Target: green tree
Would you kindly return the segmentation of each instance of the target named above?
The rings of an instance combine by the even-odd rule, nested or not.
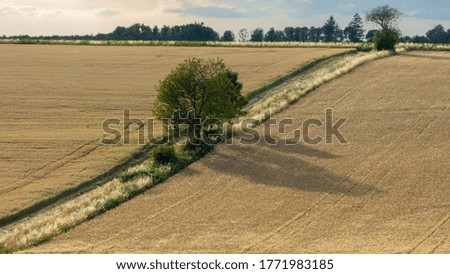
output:
[[[369,22],[375,23],[383,29],[391,29],[393,30],[397,28],[398,22],[404,14],[398,10],[398,9],[390,7],[389,5],[382,5],[384,6],[379,6],[366,13],[366,20]]]
[[[403,14],[397,9],[393,8],[388,5],[384,5],[373,9],[366,14],[366,20],[370,22],[374,23],[381,27],[381,30],[377,31],[374,36],[374,47],[378,50],[388,50],[395,51],[395,46],[399,43],[400,39],[401,33],[397,26],[398,26],[398,22],[401,18]]]
[[[299,41],[296,38],[296,29],[293,27],[286,27],[284,30],[284,31],[286,38],[287,41]]]
[[[235,36],[233,32],[229,30],[228,30],[226,31],[225,31],[222,37],[222,41],[227,41],[232,42],[230,41],[235,41]]]
[[[258,28],[256,29],[252,32],[251,39],[252,42],[262,42],[264,38],[264,32],[262,28]]]
[[[264,37],[264,41],[271,42],[277,41],[276,40],[276,32],[274,28],[275,27],[271,27],[267,33],[266,33]]]
[[[153,34],[153,39],[157,40],[160,39],[160,32],[158,26],[155,25],[153,28],[152,32]]]
[[[340,34],[340,30],[339,26],[333,16],[331,16],[325,23],[323,27],[322,26],[323,32],[323,38],[324,42],[337,42],[339,39]]]
[[[161,40],[169,40],[173,39],[171,37],[171,28],[168,26],[164,25],[161,29],[160,36],[161,36]]]
[[[308,40],[309,30],[307,27],[298,27],[295,29],[295,33],[296,41],[305,42],[309,41]]]
[[[430,30],[426,33],[426,37],[428,38],[431,43],[447,43],[450,41],[448,33],[446,32],[444,27],[443,26],[439,24],[432,29]]]
[[[186,60],[182,63],[168,75],[165,79],[160,82],[157,88],[158,94],[153,110],[155,117],[164,120],[169,118],[177,133],[184,124],[187,128],[186,134],[193,140],[201,140],[205,131],[215,125],[219,125],[221,121],[226,122],[245,113],[243,109],[247,103],[247,99],[241,93],[242,85],[238,80],[238,74],[227,68],[223,61],[219,59],[206,61],[201,59],[194,58]]]
[[[313,26],[311,26],[308,32],[308,41],[313,42],[319,42],[321,41],[321,37],[323,32],[323,29],[319,27],[320,28],[317,28]]]
[[[369,30],[367,33],[365,39],[366,37],[366,41],[370,43],[373,42],[373,38],[375,34],[378,31],[376,30]]]
[[[419,36],[417,35],[413,37],[412,40],[413,43],[429,43],[428,37],[427,39],[425,36]]]
[[[110,34],[111,38],[111,39],[116,40],[126,39],[127,28],[122,26],[119,26]]]
[[[364,38],[364,34],[363,21],[361,17],[358,13],[356,13],[351,21],[344,31],[344,34],[350,42],[362,42]]]
[[[377,50],[386,50],[395,51],[395,45],[400,42],[399,35],[395,30],[389,29],[383,29],[381,30],[376,32],[373,39],[374,45]]]

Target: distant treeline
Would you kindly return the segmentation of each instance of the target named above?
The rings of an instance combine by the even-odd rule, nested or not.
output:
[[[356,13],[351,22],[342,30],[332,15],[321,27],[287,27],[282,30],[278,30],[271,28],[266,32],[261,28],[257,28],[251,31],[244,28],[239,31],[236,36],[231,30],[225,31],[221,36],[213,29],[204,25],[204,23],[197,23],[175,26],[152,27],[141,24],[134,24],[129,27],[118,26],[113,32],[105,34],[101,33],[94,35],[49,36],[31,37],[27,35],[4,37],[2,38],[23,39],[62,40],[124,40],[163,41],[237,41],[245,42],[247,41],[258,42],[343,42],[372,42],[376,30],[370,30],[366,33],[361,16]],[[405,36],[401,38],[401,42],[426,43],[450,43],[450,29],[446,30],[442,25],[438,25],[427,32],[425,36],[415,36],[413,37]]]

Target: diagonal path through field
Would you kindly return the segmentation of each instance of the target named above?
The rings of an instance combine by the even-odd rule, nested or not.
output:
[[[277,115],[276,119],[293,118],[295,124],[284,133],[271,131],[271,135],[282,141],[294,136],[293,131],[309,118],[325,119],[325,109],[332,107],[336,118],[347,117],[347,121],[341,129],[349,144],[338,143],[313,145],[300,144],[287,146],[281,143],[274,146],[260,142],[256,146],[237,141],[233,146],[220,146],[212,153],[163,184],[151,189],[142,195],[27,252],[135,253],[450,253],[450,247],[450,175],[447,170],[450,159],[450,118],[449,108],[450,70],[449,53],[414,52],[369,63],[311,93],[285,111]],[[311,127],[311,136],[323,136],[323,128]]]

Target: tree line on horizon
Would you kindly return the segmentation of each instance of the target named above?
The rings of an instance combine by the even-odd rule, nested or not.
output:
[[[346,27],[343,30],[332,15],[327,19],[323,26],[319,27],[285,27],[284,30],[277,30],[272,27],[266,32],[261,28],[257,28],[251,31],[244,28],[239,31],[236,36],[230,29],[226,31],[221,35],[212,28],[207,26],[203,23],[195,23],[183,25],[168,26],[164,25],[161,29],[157,26],[152,27],[142,24],[137,23],[128,27],[118,26],[112,33],[100,33],[96,35],[45,36],[33,37],[26,35],[4,37],[2,38],[23,39],[73,40],[137,40],[150,41],[154,40],[163,41],[215,41],[268,42],[372,42],[375,34],[378,30],[370,30],[366,33],[361,16],[357,13]],[[450,29],[446,30],[443,26],[439,24],[427,32],[425,36],[404,36],[399,39],[403,42],[424,43],[450,43]]]

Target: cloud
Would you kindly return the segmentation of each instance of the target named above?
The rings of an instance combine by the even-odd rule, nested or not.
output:
[[[102,17],[110,17],[115,16],[121,14],[121,11],[116,9],[110,8],[104,8],[102,9],[96,10],[94,13],[94,15]]]
[[[206,2],[208,3],[195,5],[193,4],[183,4],[179,7],[175,8],[169,8],[164,11],[171,13],[177,13],[182,15],[193,16],[199,16],[205,18],[237,18],[245,16],[245,9],[239,9],[235,8],[231,5],[227,4],[227,5],[221,4],[223,5],[216,5]]]
[[[338,10],[346,12],[347,11],[352,10],[355,6],[355,4],[351,3],[342,3],[338,5]]]
[[[30,15],[34,14],[39,10],[37,7],[31,6],[19,6],[11,4],[4,4],[0,6],[0,16],[17,15]]]

